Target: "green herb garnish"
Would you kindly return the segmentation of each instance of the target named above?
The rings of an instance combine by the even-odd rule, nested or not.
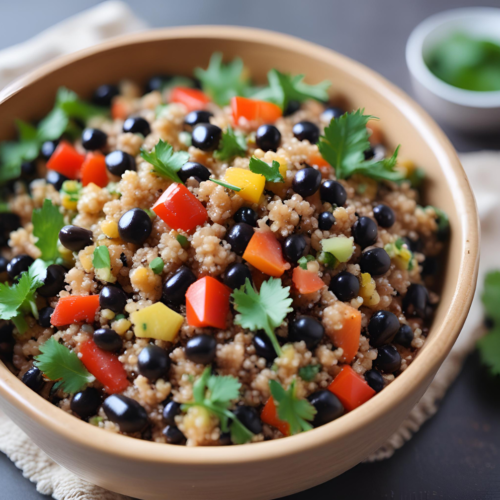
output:
[[[290,426],[290,432],[292,435],[313,429],[309,422],[313,420],[316,413],[314,406],[307,399],[298,399],[296,395],[296,380],[294,379],[287,391],[276,380],[270,380],[269,385],[272,396],[277,407],[277,411],[279,419],[288,422]]]
[[[308,256],[304,256],[299,259],[298,262],[299,265],[302,269],[307,270],[307,263],[315,260],[315,257],[311,255],[306,255]]]
[[[247,147],[246,141],[242,133],[238,131],[234,131],[231,126],[228,126],[226,131],[223,132],[219,147],[214,153],[215,158],[221,161],[225,161],[237,157],[243,157],[246,155]]]
[[[299,376],[304,380],[308,382],[309,382],[313,381],[315,377],[321,370],[321,365],[317,364],[319,365],[308,365],[299,369]]]
[[[50,380],[57,381],[54,387],[57,388],[61,387],[63,391],[72,394],[79,391],[86,385],[94,381],[95,377],[89,373],[75,352],[71,351],[65,346],[57,341],[54,337],[50,337],[40,348],[41,354],[35,357],[34,363],[43,373]]]
[[[59,87],[56,98],[56,106],[64,112],[68,117],[80,119],[85,121],[94,116],[103,115],[107,114],[108,110],[105,108],[99,107],[86,102],[80,99],[76,93],[64,87]]]
[[[271,165],[270,165],[264,161],[252,156],[249,163],[249,169],[254,173],[259,174],[264,176],[268,182],[284,182],[284,179],[279,170],[280,165],[278,161],[273,160]]]
[[[221,424],[221,428],[223,432],[228,432],[230,424],[231,438],[235,444],[243,444],[251,440],[253,433],[247,429],[229,409],[232,401],[238,399],[241,385],[237,379],[231,376],[219,376],[211,374],[211,368],[209,365],[193,385],[193,402],[183,404],[181,408],[185,411],[194,406],[200,406],[218,418]]]
[[[273,102],[279,106],[284,110],[290,101],[295,101],[302,102],[310,99],[314,99],[320,101],[327,101],[329,96],[327,90],[331,86],[331,82],[326,80],[316,85],[309,85],[303,82],[304,75],[293,75],[282,73],[275,69],[268,71],[268,87],[262,89],[256,92],[252,97],[258,99],[267,100]]]
[[[222,62],[223,56],[221,52],[214,52],[211,57],[208,68],[205,70],[201,68],[195,68],[194,73],[195,77],[201,81],[203,90],[214,102],[220,106],[226,106],[232,97],[247,94],[249,87],[249,79],[245,76],[243,62],[240,58],[236,58],[229,63],[225,64]]]
[[[188,160],[190,154],[184,151],[174,152],[173,147],[169,144],[160,139],[153,151],[149,152],[142,148],[140,153],[141,157],[153,166],[153,172],[160,176],[164,177],[178,183],[184,184],[177,173]]]
[[[221,180],[210,178],[208,180],[217,184],[225,188],[238,192],[242,190],[243,189],[239,187]]]
[[[187,237],[183,235],[179,234],[176,237],[176,239],[183,248],[185,248],[189,247],[189,241]]]
[[[38,258],[29,268],[28,271],[22,273],[18,282],[11,285],[0,283],[0,319],[7,320],[12,320],[20,334],[24,333],[28,328],[28,326],[24,316],[31,313],[38,320],[38,309],[35,302],[36,294],[36,290],[43,285],[42,281],[45,276],[47,264]]]
[[[58,248],[57,250],[59,233],[64,225],[64,218],[60,211],[58,206],[53,205],[51,200],[45,198],[42,208],[34,210],[32,215],[33,231],[33,235],[38,238],[35,244],[41,251],[41,259],[45,261],[54,261],[59,255]]]
[[[154,273],[158,275],[162,273],[164,266],[164,262],[161,257],[156,257],[156,258],[152,260],[149,266],[153,271]]]
[[[364,115],[364,110],[360,109],[354,112],[344,114],[340,117],[331,121],[324,131],[325,135],[321,137],[318,146],[322,156],[335,170],[337,178],[344,179],[356,174],[360,174],[378,181],[400,181],[404,179],[403,174],[395,169],[399,147],[397,147],[392,157],[379,160],[365,160],[363,152],[370,147],[368,130],[366,126],[369,120],[375,118],[370,115]]]
[[[108,246],[102,245],[95,248],[93,254],[93,258],[92,262],[95,269],[96,276],[100,279],[107,282],[115,282],[116,278],[112,275],[111,270],[111,264],[109,251]]]
[[[268,336],[278,356],[282,354],[281,348],[274,331],[277,327],[281,325],[287,314],[293,310],[291,307],[292,300],[289,296],[290,287],[283,287],[280,279],[272,278],[263,282],[259,292],[256,291],[247,277],[245,285],[232,293],[235,308],[238,313],[235,318],[234,322],[239,325],[254,332],[260,330],[264,330]]]

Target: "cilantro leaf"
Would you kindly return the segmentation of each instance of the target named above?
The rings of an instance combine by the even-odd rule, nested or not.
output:
[[[278,161],[273,160],[271,166],[264,161],[252,156],[249,163],[249,169],[254,173],[262,175],[270,182],[284,182],[284,179],[279,170],[280,165]]]
[[[332,119],[330,123],[325,129],[324,136],[320,137],[318,147],[322,156],[335,170],[337,178],[344,179],[357,173],[376,180],[400,181],[404,178],[403,174],[395,169],[399,147],[397,147],[392,157],[379,160],[364,160],[364,151],[370,147],[369,138],[369,133],[366,127],[368,121],[375,118],[371,115],[365,115],[363,108],[356,111],[347,113],[336,119]]]
[[[231,376],[219,376],[211,374],[211,368],[209,365],[193,385],[193,396],[194,402],[183,404],[181,408],[185,411],[193,406],[201,406],[214,415],[220,420],[222,432],[227,432],[230,424],[231,430],[231,438],[235,444],[242,444],[248,442],[254,434],[246,428],[232,412],[228,409],[232,401],[238,398],[241,385],[237,379]]]
[[[226,131],[223,132],[219,147],[214,153],[215,158],[221,161],[225,161],[237,156],[242,157],[246,156],[247,146],[246,141],[242,133],[238,131],[234,131],[231,126],[228,126]]]
[[[94,116],[99,115],[104,115],[108,114],[108,110],[105,108],[99,107],[86,102],[80,99],[76,93],[64,87],[59,87],[56,97],[56,106],[63,110],[66,115],[73,118],[77,118],[85,121]]]
[[[160,139],[153,151],[149,152],[141,148],[141,157],[153,166],[153,170],[156,174],[182,184],[184,184],[177,173],[181,168],[189,159],[189,153],[184,151],[174,152],[173,147],[168,143]]]
[[[304,380],[308,382],[312,381],[315,377],[321,370],[321,365],[317,364],[318,365],[308,365],[299,369],[299,376]]]
[[[482,362],[489,367],[490,373],[493,375],[500,375],[500,327],[496,327],[485,336],[478,340],[477,345]]]
[[[235,318],[235,323],[245,328],[253,331],[264,330],[271,341],[278,356],[280,356],[282,352],[274,331],[283,321],[288,313],[292,311],[291,305],[292,300],[289,296],[290,287],[282,287],[280,279],[272,278],[263,282],[259,293],[254,289],[248,277],[245,284],[239,290],[235,290],[232,294],[234,301],[235,308],[238,313]]]
[[[104,245],[95,248],[93,254],[93,258],[92,262],[95,269],[103,269],[111,267],[110,260],[110,256],[108,247]]]
[[[51,200],[45,198],[42,208],[34,210],[32,215],[33,231],[33,235],[38,238],[35,244],[40,250],[42,254],[41,256],[42,260],[49,261],[55,260],[59,255],[57,247],[59,233],[64,225],[64,218],[57,206],[53,205]]]
[[[35,302],[36,293],[36,289],[43,285],[42,281],[45,275],[46,264],[38,258],[29,268],[27,272],[23,272],[18,282],[11,285],[0,283],[0,319],[7,320],[12,320],[21,334],[29,328],[23,316],[31,313],[34,317],[38,319],[38,309]]]
[[[496,325],[500,326],[500,270],[487,272],[484,282],[484,289],[481,297],[487,317],[492,319]]]
[[[302,269],[307,270],[307,263],[315,260],[315,257],[311,255],[307,255],[300,258],[297,262]]]
[[[66,130],[69,123],[69,116],[60,107],[55,107],[46,117],[39,122],[38,126],[37,137],[40,143],[51,140],[58,140]]]
[[[176,239],[183,248],[188,248],[189,246],[189,241],[187,237],[183,235],[179,234],[176,237]]]
[[[298,399],[296,395],[296,380],[294,379],[286,392],[282,385],[273,379],[269,381],[270,390],[276,405],[279,419],[288,422],[290,426],[290,431],[292,435],[305,431],[311,430],[312,426],[309,422],[313,420],[316,413],[314,406],[307,399]]]
[[[152,260],[149,266],[153,271],[156,274],[161,274],[163,270],[164,266],[164,262],[162,258],[160,257],[156,257],[156,258]]]
[[[217,184],[228,189],[238,192],[242,190],[243,189],[239,187],[224,181],[217,179],[209,178],[208,180]]]
[[[258,99],[271,101],[280,106],[282,110],[286,109],[287,105],[290,101],[295,101],[302,102],[309,99],[314,99],[320,101],[327,101],[329,96],[327,90],[331,86],[331,82],[326,80],[316,85],[309,85],[303,82],[304,75],[292,75],[283,73],[275,69],[268,71],[268,86],[258,91],[252,97]]]
[[[194,73],[195,77],[201,81],[203,91],[208,94],[213,101],[220,106],[226,106],[232,97],[240,95],[246,95],[249,87],[249,80],[245,75],[243,62],[240,58],[236,58],[229,63],[225,64],[222,62],[223,56],[221,52],[214,52],[210,59],[208,68],[205,70],[201,68],[195,68]]]
[[[60,387],[66,392],[70,394],[78,392],[86,385],[94,381],[95,377],[89,373],[75,352],[71,351],[65,346],[57,341],[54,337],[50,337],[40,348],[41,354],[35,357],[34,363],[43,373],[49,379],[57,382],[56,387]]]

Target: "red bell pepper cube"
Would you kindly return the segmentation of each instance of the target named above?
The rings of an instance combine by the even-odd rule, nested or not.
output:
[[[222,330],[226,328],[226,320],[229,310],[229,300],[232,290],[213,277],[208,276],[198,280],[189,287],[186,293],[186,317],[189,325],[197,327],[214,327]]]
[[[210,102],[210,98],[203,92],[201,90],[187,87],[174,87],[170,92],[169,98],[169,102],[176,103],[181,103],[186,107],[188,111],[193,111],[205,109],[207,104]]]
[[[272,395],[268,400],[261,413],[261,420],[265,423],[274,427],[280,431],[284,436],[290,436],[290,424],[287,422],[279,419],[276,406]]]
[[[85,156],[81,154],[69,143],[65,141],[61,141],[46,164],[47,169],[56,171],[64,175],[70,179],[74,180],[79,178],[82,165],[85,159]]]
[[[83,164],[81,168],[81,173],[82,185],[86,186],[91,183],[93,183],[102,188],[107,187],[109,180],[105,160],[105,156],[99,152],[89,152],[86,156]]]
[[[243,118],[249,122],[255,122],[256,124],[273,123],[282,116],[282,111],[280,107],[273,103],[266,101],[251,99],[243,97],[233,97],[231,100],[231,105],[234,124],[238,125],[241,118]]]
[[[169,187],[157,201],[152,209],[169,227],[175,230],[182,230],[188,232],[194,230],[197,226],[202,225],[207,221],[208,217],[207,211],[200,201],[182,184],[172,183]]]
[[[58,327],[84,321],[89,323],[94,321],[96,313],[99,307],[99,295],[90,295],[86,296],[68,296],[60,298],[51,317],[51,324]]]
[[[351,411],[360,406],[370,399],[376,394],[375,390],[370,387],[363,377],[354,371],[349,365],[345,365],[340,372],[331,383],[328,388],[339,399],[346,410],[347,411]]]
[[[88,340],[80,345],[79,354],[80,359],[87,369],[97,380],[103,384],[107,393],[112,394],[122,392],[130,385],[125,369],[119,360],[117,355],[107,351],[98,348],[93,340]]]

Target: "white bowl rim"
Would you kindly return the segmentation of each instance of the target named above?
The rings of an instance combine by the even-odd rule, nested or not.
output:
[[[485,108],[491,108],[500,107],[500,91],[474,91],[462,89],[453,86],[441,80],[431,72],[424,61],[422,48],[425,41],[431,32],[450,21],[465,18],[494,16],[500,18],[500,8],[490,7],[468,7],[464,8],[453,9],[438,13],[429,17],[416,26],[408,39],[406,47],[406,61],[410,72],[414,78],[431,92],[443,99],[466,107]]]

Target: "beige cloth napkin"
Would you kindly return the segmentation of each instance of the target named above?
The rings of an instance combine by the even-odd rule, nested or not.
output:
[[[144,22],[136,18],[126,5],[118,1],[108,1],[63,22],[24,43],[0,52],[0,88],[34,67],[59,55],[83,48],[116,35],[141,30],[147,26]],[[107,491],[83,481],[54,462],[29,439],[16,425],[0,412],[0,451],[6,454],[23,473],[26,478],[35,483],[40,493],[53,496],[55,500],[128,500],[123,496]],[[462,332],[451,353],[438,372],[430,387],[395,434],[378,451],[366,460],[375,461],[388,458],[417,432],[421,425],[437,411],[439,402],[459,372],[466,355],[473,349],[475,341],[481,335],[482,312],[479,300],[476,296],[469,316]],[[477,198],[482,228],[481,262],[479,284],[485,271],[495,266],[495,249],[499,248],[500,232],[500,218],[491,216],[500,203],[497,194],[500,190],[500,153],[492,152],[461,154],[462,162],[467,172]]]

